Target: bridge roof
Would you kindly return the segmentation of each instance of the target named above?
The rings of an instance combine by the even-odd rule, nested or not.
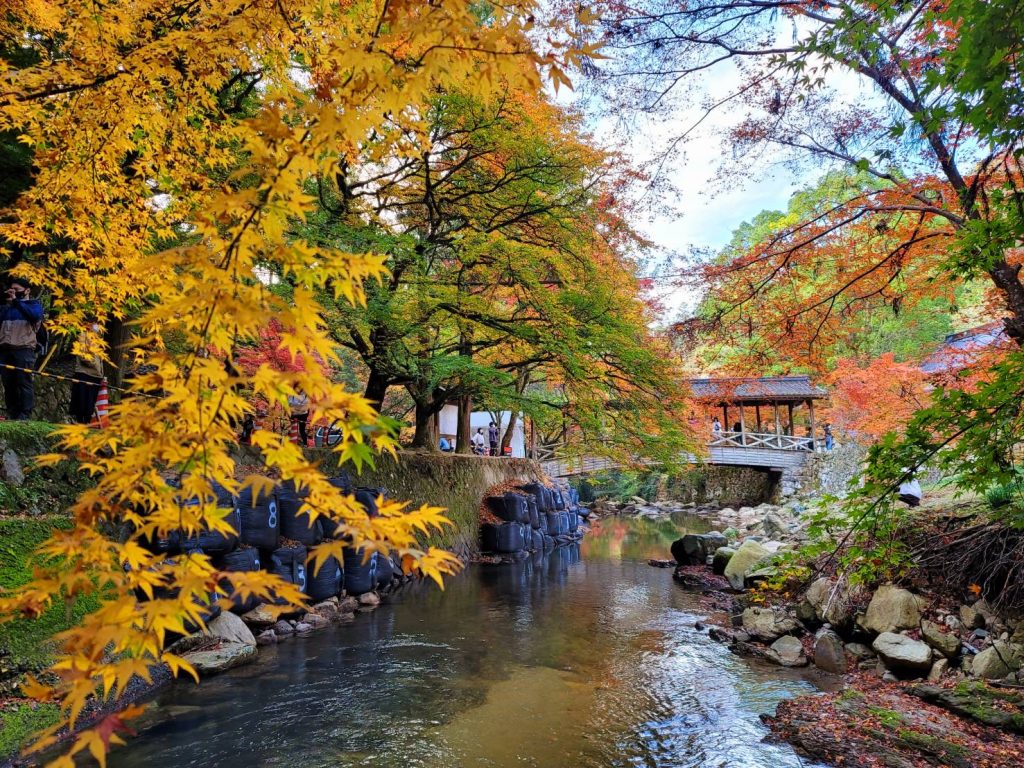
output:
[[[741,378],[703,378],[690,380],[691,388],[695,397],[699,399],[726,402],[766,403],[803,401],[811,399],[821,399],[827,397],[827,391],[813,384],[808,376],[786,376],[782,377]]]

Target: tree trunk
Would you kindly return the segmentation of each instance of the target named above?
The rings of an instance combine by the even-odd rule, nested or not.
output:
[[[472,397],[468,395],[459,398],[458,403],[458,420],[456,446],[456,452],[463,454],[471,453],[472,451],[470,440],[471,436],[471,427]]]
[[[501,438],[499,451],[499,455],[505,456],[505,451],[510,445],[513,437],[515,425],[516,426],[518,414],[515,410],[511,411],[508,425],[504,431]]]
[[[123,320],[116,318],[111,318],[107,323],[105,331],[108,348],[108,354],[110,362],[104,365],[106,375],[110,384],[115,387],[123,387],[128,360],[128,356],[126,347],[130,338],[128,326]]]
[[[425,400],[415,399],[415,432],[411,448],[435,451],[439,449],[439,439],[436,427],[436,417],[437,410],[434,406],[433,397]]]
[[[386,375],[375,369],[371,368],[364,392],[364,397],[372,403],[374,407],[380,410],[387,392],[391,383],[389,379]]]

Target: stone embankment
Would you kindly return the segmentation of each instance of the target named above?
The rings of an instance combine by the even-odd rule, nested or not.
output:
[[[844,676],[845,692],[783,702],[774,717],[765,717],[773,732],[810,757],[840,764],[903,768],[920,765],[1019,766],[1024,743],[1024,616],[1002,616],[981,598],[950,605],[935,595],[918,593],[902,584],[880,584],[873,588],[851,585],[846,579],[822,576],[787,594],[757,588],[777,574],[776,555],[806,543],[806,511],[799,502],[734,509],[694,509],[720,528],[709,533],[684,535],[671,546],[676,578],[685,585],[720,591],[714,604],[723,609],[708,634],[739,653],[789,667],[815,666],[820,672]],[[679,504],[632,504],[631,515],[656,516],[673,513]]]

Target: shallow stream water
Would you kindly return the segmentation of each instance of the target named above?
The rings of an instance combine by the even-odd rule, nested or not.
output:
[[[648,557],[667,557],[669,543],[684,530],[701,530],[701,521],[682,519],[666,522],[607,519],[579,545],[515,564],[471,567],[441,591],[424,584],[405,589],[372,613],[359,615],[350,623],[261,650],[258,662],[196,685],[180,681],[153,703],[139,724],[140,734],[110,756],[113,768],[166,766],[216,768],[375,766],[591,768],[601,766],[736,768],[806,768],[788,747],[766,744],[758,714],[773,711],[779,699],[815,690],[811,683],[796,674],[738,658],[693,627],[701,613],[698,596],[675,585],[668,570],[649,567]]]

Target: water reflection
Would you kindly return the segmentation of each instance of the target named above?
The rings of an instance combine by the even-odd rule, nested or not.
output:
[[[255,768],[262,766],[483,766],[494,767],[629,766],[796,767],[801,763],[785,748],[763,744],[757,713],[773,709],[778,699],[811,688],[797,677],[749,665],[693,629],[698,609],[694,596],[673,585],[668,571],[646,566],[647,557],[666,557],[667,544],[680,533],[663,522],[607,520],[580,546],[562,549],[515,564],[471,568],[443,593],[424,584],[408,590],[372,614],[360,615],[353,623],[264,650],[256,664],[204,682],[199,688],[185,682],[174,687],[151,708],[139,737],[112,755],[112,766],[213,766]]]

